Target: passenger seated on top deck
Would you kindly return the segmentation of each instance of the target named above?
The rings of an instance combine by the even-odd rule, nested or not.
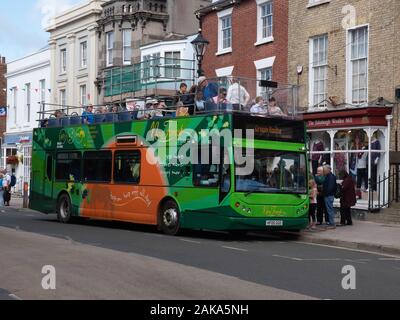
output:
[[[193,99],[191,99],[190,94],[187,90],[187,84],[185,83],[181,83],[180,85],[180,89],[176,92],[176,96],[175,96],[173,101],[173,105],[177,105],[179,103],[177,102],[182,102],[184,106],[187,106],[194,102],[193,101]]]
[[[227,92],[226,88],[221,88],[220,87],[218,96],[213,97],[213,102],[218,105],[225,104],[225,106],[228,102],[227,98]]]
[[[203,94],[202,90],[197,90],[195,95],[194,102],[194,106],[196,110],[196,111],[200,111],[200,112],[205,110],[205,103]]]
[[[263,97],[259,96],[255,98],[255,102],[257,102],[251,107],[250,111],[251,113],[260,114],[267,114],[268,112],[264,105],[264,101]]]
[[[193,115],[195,110],[195,100],[197,89],[197,85],[193,85],[190,89],[188,94],[188,98],[186,103],[186,107],[187,105],[189,109],[189,115]]]
[[[54,117],[57,118],[61,118],[65,116],[65,113],[61,110],[56,110],[54,113]]]
[[[281,109],[277,106],[276,99],[273,97],[272,96],[269,100],[268,110],[268,114],[271,116],[285,116],[285,115]]]
[[[100,114],[104,114],[108,113],[108,111],[106,107],[102,106],[101,106],[97,109],[97,113]]]
[[[250,96],[246,89],[240,84],[236,78],[232,78],[231,81],[232,84],[229,87],[227,93],[227,99],[229,103],[233,104],[237,104],[243,107],[247,106],[250,100]]]
[[[82,117],[84,124],[93,124],[94,122],[93,105],[89,105],[85,108],[87,109],[82,113]]]
[[[180,117],[189,116],[189,107],[185,106],[184,105],[180,100],[177,104],[176,115],[176,117]]]
[[[153,103],[153,99],[149,98],[147,99],[146,100],[145,105],[139,107],[138,112],[137,119],[141,120],[144,119],[149,119],[151,115],[151,112]]]
[[[110,112],[113,113],[118,113],[119,112],[119,108],[117,104],[116,106],[115,103],[111,108]]]
[[[40,121],[40,126],[41,128],[45,128],[48,127],[48,119],[44,119]]]
[[[164,117],[164,113],[163,110],[167,110],[165,109],[167,108],[164,101],[159,101],[156,99],[154,99],[152,107],[151,118],[159,118]]]

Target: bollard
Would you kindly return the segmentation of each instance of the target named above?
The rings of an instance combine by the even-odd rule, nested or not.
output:
[[[23,192],[23,208],[28,208],[28,204],[29,200],[28,195],[28,183],[26,182],[24,183]]]

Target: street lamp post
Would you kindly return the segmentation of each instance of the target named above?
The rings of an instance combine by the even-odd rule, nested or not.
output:
[[[197,36],[191,43],[193,46],[196,53],[196,56],[198,64],[198,77],[200,77],[204,75],[204,73],[202,69],[202,61],[206,50],[209,43],[209,41],[205,39],[202,35],[202,31],[200,28]]]

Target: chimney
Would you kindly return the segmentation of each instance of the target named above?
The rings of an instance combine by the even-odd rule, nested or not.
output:
[[[0,64],[6,64],[6,58],[1,56],[0,54]]]

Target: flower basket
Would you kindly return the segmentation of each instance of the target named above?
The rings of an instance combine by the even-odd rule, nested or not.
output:
[[[7,164],[12,165],[17,165],[19,162],[19,158],[16,156],[9,156],[8,158],[7,156],[6,162]]]

